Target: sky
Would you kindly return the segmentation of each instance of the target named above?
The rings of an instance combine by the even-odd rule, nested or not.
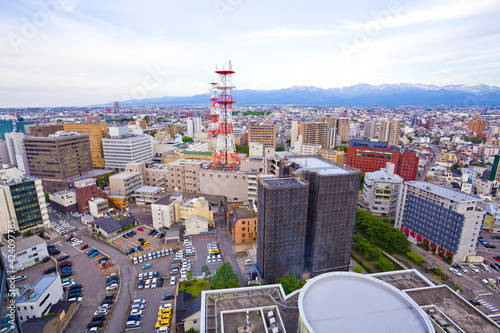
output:
[[[237,89],[280,89],[297,85],[327,88],[341,87],[364,83],[375,85],[407,82],[429,84],[500,85],[500,0],[444,0],[440,1],[378,0],[356,0],[352,1],[322,0],[297,1],[293,0],[107,0],[17,0],[0,2],[0,107],[84,106],[122,100],[168,96],[189,96],[208,92],[210,81],[217,79],[214,69],[226,67],[231,60],[234,72],[233,82]]]

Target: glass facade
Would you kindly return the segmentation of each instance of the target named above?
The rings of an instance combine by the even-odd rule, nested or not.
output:
[[[34,181],[29,181],[17,184],[10,185],[10,189],[13,202],[19,227],[19,230],[22,230],[34,227],[39,224],[43,224],[35,183]]]

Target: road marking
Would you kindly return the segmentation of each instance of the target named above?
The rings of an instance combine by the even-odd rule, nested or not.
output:
[[[492,295],[491,294],[493,293],[485,293],[481,294],[477,294],[480,296]]]

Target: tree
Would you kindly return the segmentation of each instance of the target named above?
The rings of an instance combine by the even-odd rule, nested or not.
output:
[[[187,333],[200,333],[192,327],[185,332]]]
[[[104,179],[102,175],[98,177],[97,182],[99,187],[102,187],[104,182]]]
[[[194,142],[192,138],[188,136],[183,136],[182,139],[183,143],[189,143]]]
[[[249,155],[249,147],[242,145],[235,144],[237,145],[235,145],[236,147],[237,153],[240,153]]]
[[[186,278],[189,282],[190,281],[194,280],[194,278],[192,274],[192,271],[190,270],[189,269],[186,273]]]
[[[228,262],[224,261],[221,266],[217,269],[215,274],[211,277],[212,289],[218,289],[235,288],[239,287],[239,280],[237,275],[234,271],[233,266]]]
[[[452,165],[451,169],[458,169],[460,167],[458,163],[456,163]]]
[[[362,267],[358,265],[359,266],[355,266],[353,269],[353,271],[360,274],[363,273],[364,270],[363,267]]]
[[[409,258],[414,261],[418,264],[419,264],[425,261],[423,257],[422,257],[418,254],[414,252],[409,252],[405,254],[409,257],[407,258]]]
[[[394,270],[394,265],[392,261],[388,259],[381,257],[378,262],[376,262],[375,266],[380,270],[385,272]]]
[[[208,266],[209,265],[203,265],[201,268],[201,274],[202,274],[207,278],[209,275],[210,277],[211,272]]]
[[[371,261],[376,261],[382,258],[382,254],[381,250],[373,246],[370,246],[370,247],[366,253],[366,258]]]
[[[441,269],[440,268],[436,268],[435,267],[434,272],[436,275],[441,275],[442,273]]]
[[[277,283],[281,284],[285,292],[285,294],[288,294],[303,287],[305,283],[305,281],[299,279],[294,275],[286,275],[284,276],[276,279],[276,283]]]
[[[50,201],[50,198],[48,190],[46,193],[45,191],[45,201],[48,202]]]
[[[411,144],[413,142],[413,138],[410,136],[407,137],[407,138],[410,142]]]
[[[280,146],[276,147],[275,151],[285,151],[285,150],[283,146]]]
[[[365,173],[361,172],[360,175],[360,189],[362,189],[364,185]]]
[[[149,120],[149,116],[146,116],[142,119],[145,120],[148,124]]]

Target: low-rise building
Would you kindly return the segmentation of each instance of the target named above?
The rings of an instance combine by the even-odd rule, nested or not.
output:
[[[153,186],[141,186],[134,191],[135,200],[137,205],[146,205],[154,203],[154,201],[162,197],[165,189],[161,187]]]
[[[53,208],[58,211],[64,214],[69,213],[78,212],[78,207],[76,194],[74,190],[66,190],[64,191],[55,192],[49,194],[50,203]]]
[[[345,160],[345,151],[341,150],[320,149],[318,152],[318,155],[323,158],[331,162],[343,165]]]
[[[486,211],[483,224],[483,230],[490,232],[500,233],[500,210],[498,209],[498,205],[488,204],[486,206]]]
[[[170,163],[168,166],[168,173],[166,181],[166,188],[172,190],[177,190],[187,192],[197,193],[200,191],[199,184],[199,179],[198,174],[199,170],[204,166],[204,162],[199,160],[194,160],[180,159]]]
[[[62,333],[72,317],[78,306],[78,302],[60,301],[50,308],[49,313],[50,315],[38,318],[32,318],[26,321],[22,325],[22,332],[31,332],[54,333]]]
[[[50,308],[55,304],[60,301],[64,294],[60,277],[58,274],[41,275],[32,285],[24,289],[16,301],[16,307],[19,319],[23,322],[31,318],[38,318],[49,313]]]
[[[109,177],[110,189],[110,195],[122,195],[126,196],[130,198],[134,193],[136,189],[142,186],[142,181],[140,173],[135,171],[131,172],[122,172]]]
[[[239,207],[234,207],[229,211],[228,218],[228,224],[230,229],[232,242],[236,245],[243,244],[251,243],[255,243],[257,239],[257,213],[252,207],[248,206],[241,206]]]
[[[122,232],[124,227],[136,225],[136,221],[134,217],[131,217],[121,221],[117,221],[115,218],[109,217],[105,217],[93,221],[89,223],[90,230],[99,236],[107,239],[112,238],[116,236]]]
[[[15,254],[8,250],[11,248],[4,245],[1,249],[5,262],[9,262],[9,270],[16,272],[34,265],[39,262],[44,258],[48,256],[47,245],[43,239],[36,235],[26,238],[20,239],[15,242]],[[7,260],[8,258],[12,258],[11,255],[14,255],[14,260]]]
[[[178,220],[182,222],[186,221],[195,216],[206,218],[209,222],[210,226],[213,226],[213,213],[208,202],[206,201],[204,197],[199,197],[191,199],[186,200],[182,200],[182,196],[177,206],[176,204],[176,219],[178,216]]]
[[[199,173],[200,188],[199,192],[205,194],[226,196],[228,202],[241,202],[248,201],[248,177],[247,173],[240,171],[213,170],[207,167],[200,170]]]
[[[173,196],[169,194],[157,200],[151,205],[153,226],[156,229],[170,228],[173,223],[175,223],[175,202],[178,200]]]
[[[188,235],[198,235],[203,232],[208,232],[209,228],[209,220],[203,217],[199,216],[192,216],[192,217],[185,221],[184,220],[185,232]]]
[[[89,213],[89,208],[88,204],[89,200],[93,200],[95,198],[101,197],[105,198],[107,197],[106,193],[102,191],[96,184],[96,180],[92,178],[80,180],[74,182],[74,186],[77,199],[78,208],[78,212],[85,215]]]
[[[108,205],[111,207],[116,209],[120,211],[122,210],[126,210],[129,206],[128,197],[123,195],[109,195],[108,198]]]
[[[140,173],[143,185],[150,186],[154,186],[165,187],[166,185],[169,168],[169,166],[164,164],[147,164],[143,161],[140,162],[135,162],[126,164],[125,171],[135,171]]]
[[[99,218],[105,216],[109,209],[108,202],[106,199],[100,198],[96,198],[93,200],[89,200],[89,209],[90,215],[94,216],[95,218]]]

